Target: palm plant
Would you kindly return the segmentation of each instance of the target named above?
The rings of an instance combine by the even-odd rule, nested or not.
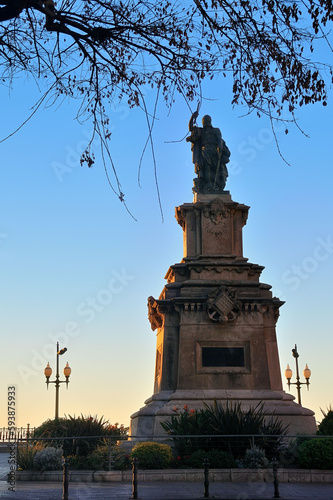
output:
[[[206,450],[215,449],[230,453],[235,458],[242,458],[247,450],[253,446],[254,442],[264,450],[269,458],[275,456],[281,440],[286,433],[288,426],[284,426],[279,419],[274,417],[268,418],[264,408],[264,403],[260,402],[255,406],[244,411],[240,402],[229,401],[224,405],[214,400],[213,404],[205,404],[203,409],[189,411],[187,406],[181,413],[172,416],[170,420],[162,423],[162,427],[173,439],[176,449],[180,456],[190,455],[197,450]]]
[[[75,455],[86,456],[94,450],[103,440],[102,436],[126,437],[128,429],[117,423],[113,425],[108,422],[103,416],[99,418],[96,416],[85,416],[82,414],[78,417],[68,415],[68,417],[52,420],[48,420],[34,430],[33,438],[49,438],[45,441],[45,445],[52,446],[62,445],[64,450],[64,455]],[[69,438],[76,437],[73,439],[53,440],[50,438]],[[80,439],[82,438],[90,438],[88,439]]]

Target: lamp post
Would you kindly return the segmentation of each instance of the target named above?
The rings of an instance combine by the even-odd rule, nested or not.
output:
[[[292,349],[292,354],[295,359],[296,363],[296,382],[290,382],[293,373],[288,363],[286,370],[285,371],[285,375],[287,379],[288,387],[290,390],[290,385],[296,385],[298,398],[298,404],[302,405],[301,404],[301,385],[306,385],[308,390],[309,390],[309,386],[310,384],[309,380],[311,375],[311,370],[309,369],[307,363],[303,372],[304,377],[306,380],[306,382],[301,382],[300,380],[298,362],[299,355],[297,351],[297,346],[295,343],[295,347],[296,348]]]
[[[48,362],[44,372],[46,378],[47,390],[49,383],[54,383],[56,391],[55,404],[55,419],[59,419],[59,388],[61,383],[66,383],[66,387],[68,390],[69,377],[71,373],[71,369],[69,366],[68,361],[63,371],[66,378],[67,379],[63,381],[59,380],[59,356],[64,354],[67,350],[66,346],[63,349],[59,350],[59,342],[57,342],[56,363],[56,376],[55,380],[50,380],[52,373],[52,369]]]

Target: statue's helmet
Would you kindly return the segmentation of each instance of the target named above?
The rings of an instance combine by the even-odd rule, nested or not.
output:
[[[211,126],[212,122],[211,117],[208,115],[204,115],[202,119],[202,123],[203,127],[207,126]]]

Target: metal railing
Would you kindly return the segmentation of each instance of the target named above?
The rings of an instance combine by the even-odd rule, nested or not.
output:
[[[315,438],[320,439],[333,438],[329,436],[313,435],[250,435],[180,435],[171,437],[166,435],[156,436],[143,436],[139,435],[129,436],[116,436],[112,435],[86,436],[42,437],[33,437],[31,428],[30,433],[25,429],[18,429],[15,439],[12,435],[8,441],[15,443],[19,447],[41,443],[47,446],[62,447],[65,456],[80,457],[88,454],[87,450],[96,448],[97,444],[104,446],[107,451],[103,469],[110,471],[116,467],[117,453],[121,449],[118,445],[122,442],[128,441],[127,450],[129,456],[131,447],[136,443],[144,441],[153,441],[158,443],[167,444],[177,451],[173,468],[177,468],[177,459],[184,459],[182,465],[186,464],[186,459],[193,453],[193,449],[201,449],[207,451],[214,450],[223,451],[237,458],[242,458],[247,449],[258,447],[264,450],[269,461],[274,458],[283,466],[291,466],[296,462],[297,456],[293,454],[293,442],[296,448],[303,441]],[[3,434],[2,442],[6,442],[6,434]]]
[[[18,440],[27,439],[33,434],[35,428],[31,428],[28,423],[28,427],[17,427],[13,430],[12,428],[10,429],[6,427],[0,427],[0,443],[7,443]]]
[[[205,435],[151,436],[141,436],[130,436],[127,453],[130,453],[131,445],[141,441],[153,441],[174,446],[194,447],[203,446],[207,452],[217,450],[231,452],[235,457],[243,455],[245,448],[249,449],[255,446],[264,447],[272,452],[267,466],[273,472],[272,489],[274,485],[274,498],[279,498],[278,468],[290,467],[295,463],[296,457],[292,453],[293,443],[298,444],[311,439],[333,439],[333,436],[285,435]],[[118,468],[116,462],[116,455],[122,441],[126,441],[129,436],[111,436],[107,435],[89,436],[41,437],[37,438],[33,437],[31,429],[23,428],[17,430],[15,444],[17,448],[17,458],[21,457],[19,453],[40,443],[47,447],[51,445],[63,448],[64,454],[63,477],[64,499],[68,500],[69,476],[69,470],[71,466],[69,460],[70,451],[76,450],[78,452],[94,440],[94,444],[98,443],[105,446],[105,453],[104,470],[110,471],[114,468]],[[215,468],[209,459],[202,459],[196,467],[202,469],[203,477],[204,496],[209,498],[210,469]],[[138,469],[140,465],[139,460],[128,460],[127,469],[132,468],[132,483],[133,489],[132,498],[138,498]],[[3,442],[6,442],[7,433],[0,429]],[[13,445],[13,439],[11,435],[9,440]],[[177,463],[174,463],[174,468],[177,469]],[[77,453],[77,457],[81,456]]]

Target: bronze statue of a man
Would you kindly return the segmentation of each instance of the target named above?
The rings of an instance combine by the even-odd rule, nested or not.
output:
[[[217,194],[223,192],[228,174],[226,163],[229,163],[230,152],[225,142],[222,138],[221,132],[219,128],[212,127],[210,115],[205,115],[202,120],[202,127],[195,126],[194,122],[199,114],[196,110],[192,115],[189,124],[189,130],[192,134],[185,140],[192,143],[193,162],[195,166],[195,172],[198,176],[194,181],[194,192],[210,194]]]

